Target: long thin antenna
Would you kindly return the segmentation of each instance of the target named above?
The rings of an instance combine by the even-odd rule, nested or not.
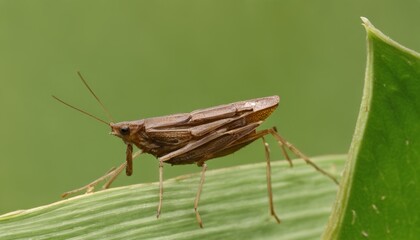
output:
[[[114,122],[114,121],[108,110],[106,109],[104,105],[93,91],[87,83],[85,79],[83,77],[79,71],[77,73],[84,84],[95,98],[97,101],[101,106],[104,111],[109,119],[113,122]],[[67,103],[66,105],[68,105]]]
[[[53,98],[62,103],[68,106],[69,107],[74,109],[78,111],[95,119],[101,122],[107,124],[105,125],[109,126],[109,123],[89,113],[85,111],[71,105],[65,102],[57,97],[53,95],[52,96]]]

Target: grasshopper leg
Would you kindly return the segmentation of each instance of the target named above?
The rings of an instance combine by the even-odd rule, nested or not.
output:
[[[157,216],[156,216],[158,219],[161,213],[162,204],[163,198],[163,161],[161,160],[159,160],[159,200],[157,212]]]
[[[338,181],[334,176],[320,168],[305,155],[301,152],[293,145],[283,138],[277,131],[275,127],[273,127],[273,128],[265,130],[269,132],[278,142],[281,147],[285,146],[292,152],[297,156],[301,158],[309,165],[310,165],[316,170],[329,178],[333,181],[338,185],[340,185]]]
[[[282,142],[278,142],[279,144],[283,155],[288,162],[291,168],[292,166],[293,168],[293,163],[286,150],[285,146]],[[277,130],[274,126],[273,129],[276,133],[277,131]]]
[[[110,177],[107,182],[103,185],[102,189],[106,189],[110,187],[110,186],[113,182],[119,175],[124,168],[128,168],[127,167],[128,162],[126,161],[118,167]],[[140,150],[138,151],[132,155],[132,159],[134,159],[139,156],[143,152]],[[132,171],[132,170],[133,169],[129,170]]]
[[[68,196],[69,195],[86,190],[86,193],[90,193],[94,191],[95,186],[100,182],[110,177],[115,174],[116,171],[122,167],[124,168],[126,163],[124,162],[120,167],[116,168],[114,167],[110,169],[107,173],[94,181],[80,188],[69,191],[62,194],[61,197],[64,198]]]
[[[96,185],[102,181],[106,180],[107,179],[106,183],[103,185],[102,189],[106,189],[109,188],[112,183],[118,176],[127,165],[127,162],[123,162],[118,168],[112,168],[104,175],[92,182],[80,188],[63,193],[61,196],[63,198],[67,197],[69,195],[80,192],[85,190],[87,194],[88,193],[92,193],[93,192]],[[143,151],[139,151],[132,155],[133,159],[139,156],[142,152]]]
[[[201,178],[199,185],[199,186],[196,197],[194,203],[194,209],[196,216],[197,221],[200,227],[203,228],[203,224],[198,210],[198,205],[200,198],[202,190],[203,185],[205,180],[205,173],[207,168],[207,164],[203,163],[201,163],[197,165],[202,167]]]
[[[248,142],[253,141],[266,135],[271,134],[277,141],[286,159],[292,167],[292,165],[291,160],[287,153],[285,148],[289,149],[292,152],[298,157],[303,159],[307,164],[311,166],[317,171],[321,173],[332,180],[333,181],[338,185],[339,185],[339,183],[337,179],[331,174],[325,171],[319,167],[313,162],[305,155],[301,152],[293,145],[286,140],[278,133],[276,128],[274,126],[273,128],[262,130],[255,133],[249,136],[242,142],[236,143],[238,144],[242,144]]]
[[[266,169],[267,186],[269,203],[270,213],[276,220],[278,224],[279,223],[281,222],[279,218],[275,212],[273,201],[272,187],[271,182],[271,171],[270,156],[270,152],[268,143],[266,142],[264,137],[261,137],[262,140],[264,144],[265,149],[266,161],[267,162]]]
[[[286,148],[298,157],[303,159],[308,165],[310,165],[317,171],[328,177],[338,185],[338,180],[331,174],[325,171],[319,167],[293,145],[286,140],[278,133],[276,127],[262,130],[252,133],[246,136],[242,139],[237,141],[230,145],[228,147],[223,154],[217,156],[223,156],[234,152],[252,142],[266,135],[271,134],[277,141],[281,149],[283,154],[288,162],[290,166],[293,166],[291,159],[287,153]]]

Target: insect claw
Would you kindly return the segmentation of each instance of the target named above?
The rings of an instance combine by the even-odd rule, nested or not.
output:
[[[203,223],[201,219],[200,215],[197,209],[198,208],[193,209],[195,210],[196,216],[197,221],[201,229],[202,227],[203,229]]]
[[[94,191],[94,187],[96,186],[88,186],[85,194],[93,193]]]
[[[281,221],[275,213],[273,214],[275,215],[271,215],[274,217],[278,224],[282,223],[281,222]]]
[[[291,159],[290,158],[286,158],[286,159],[288,162],[290,167],[292,168],[293,167],[293,163]]]

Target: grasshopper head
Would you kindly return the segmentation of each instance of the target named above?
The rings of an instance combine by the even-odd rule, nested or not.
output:
[[[128,122],[110,123],[111,129],[110,135],[111,134],[120,138],[126,143],[135,143],[138,137],[138,133],[139,129],[143,126],[143,123],[138,121],[130,121]]]

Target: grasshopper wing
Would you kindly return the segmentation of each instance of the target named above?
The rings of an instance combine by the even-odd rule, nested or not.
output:
[[[204,161],[212,158],[217,155],[217,152],[222,151],[228,146],[232,143],[237,141],[246,136],[254,132],[257,127],[263,122],[261,120],[260,122],[252,123],[242,127],[229,130],[225,128],[220,129],[214,132],[209,134],[204,137],[189,143],[183,147],[177,150],[171,152],[159,158],[161,160],[170,163],[174,165],[181,164],[190,164],[196,162],[204,162]]]

